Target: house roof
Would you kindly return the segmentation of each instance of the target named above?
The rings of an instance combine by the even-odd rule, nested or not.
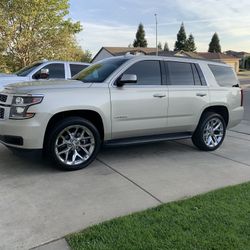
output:
[[[203,59],[205,58],[200,55],[198,54],[200,53],[195,52],[191,52],[181,51],[181,53],[189,57],[197,59]],[[178,52],[177,53],[178,55]]]
[[[175,56],[176,52],[172,51],[158,51],[158,55],[161,56],[170,57]],[[156,50],[152,52],[147,55],[155,55],[156,54]]]
[[[102,50],[106,50],[108,52],[112,55],[114,56],[118,56],[123,55],[129,52],[135,53],[137,52],[146,54],[155,53],[156,53],[156,48],[152,48],[136,47],[137,48],[131,47],[102,47],[94,57],[92,60],[92,62],[94,61],[96,57],[100,54]]]
[[[129,52],[142,52],[146,54],[148,54],[154,52],[154,53],[156,52],[156,48],[151,48],[137,47],[133,48],[135,47],[104,47],[101,49],[105,49],[106,50],[113,55],[122,54]]]
[[[237,57],[223,53],[200,52],[196,52],[176,51],[165,51],[161,50],[157,52],[159,56],[164,56],[168,57],[177,56],[181,56],[188,57],[196,59],[217,60],[221,61],[226,60],[240,60]],[[109,53],[114,56],[118,56],[123,55],[129,52],[133,54],[137,52],[146,54],[147,55],[155,55],[156,51],[156,48],[152,48],[136,47],[137,48],[131,47],[102,47],[92,60],[92,63],[98,55],[99,55],[101,51],[105,50]]]
[[[218,53],[204,52],[198,52],[197,54],[202,57],[209,60],[221,60],[232,59],[230,60],[234,59],[237,60],[239,59],[233,56],[222,53]]]
[[[238,51],[229,50],[224,52],[228,55],[234,56],[238,58],[243,58],[249,56],[250,56],[250,53],[243,51],[238,52]]]

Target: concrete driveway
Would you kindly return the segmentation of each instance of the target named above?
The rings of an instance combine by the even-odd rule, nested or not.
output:
[[[89,167],[81,171],[73,172],[61,172],[42,162],[40,158],[30,158],[13,155],[9,150],[0,145],[0,250],[29,249],[57,239],[88,226],[114,217],[156,206],[162,203],[184,198],[218,188],[243,182],[250,181],[250,122],[245,121],[228,133],[223,147],[213,153],[201,152],[192,146],[189,140],[174,142],[167,142],[102,150],[96,161]]]

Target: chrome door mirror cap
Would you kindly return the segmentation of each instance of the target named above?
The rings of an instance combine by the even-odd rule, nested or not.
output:
[[[137,75],[133,74],[123,74],[121,78],[117,80],[117,84],[116,82],[117,87],[121,87],[125,85],[126,84],[130,84],[137,83]]]
[[[45,68],[43,69],[41,69],[40,74],[40,79],[48,79],[49,77],[49,69]]]

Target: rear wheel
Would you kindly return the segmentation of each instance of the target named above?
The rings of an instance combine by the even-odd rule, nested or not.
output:
[[[88,166],[95,158],[100,149],[101,141],[99,133],[95,126],[89,121],[79,117],[69,117],[54,126],[54,127],[50,132],[50,134],[47,146],[48,146],[48,154],[58,167],[65,170],[76,170],[84,168]]]
[[[216,113],[210,112],[208,112],[203,115],[199,124],[195,132],[192,137],[192,140],[195,146],[202,150],[207,151],[211,151],[215,150],[220,147],[223,142],[226,132],[226,124],[222,116]]]

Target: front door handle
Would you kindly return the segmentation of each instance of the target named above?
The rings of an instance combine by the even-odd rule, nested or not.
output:
[[[196,96],[203,97],[207,95],[206,93],[196,93]]]
[[[166,94],[157,93],[152,96],[156,98],[161,98],[166,97]]]

